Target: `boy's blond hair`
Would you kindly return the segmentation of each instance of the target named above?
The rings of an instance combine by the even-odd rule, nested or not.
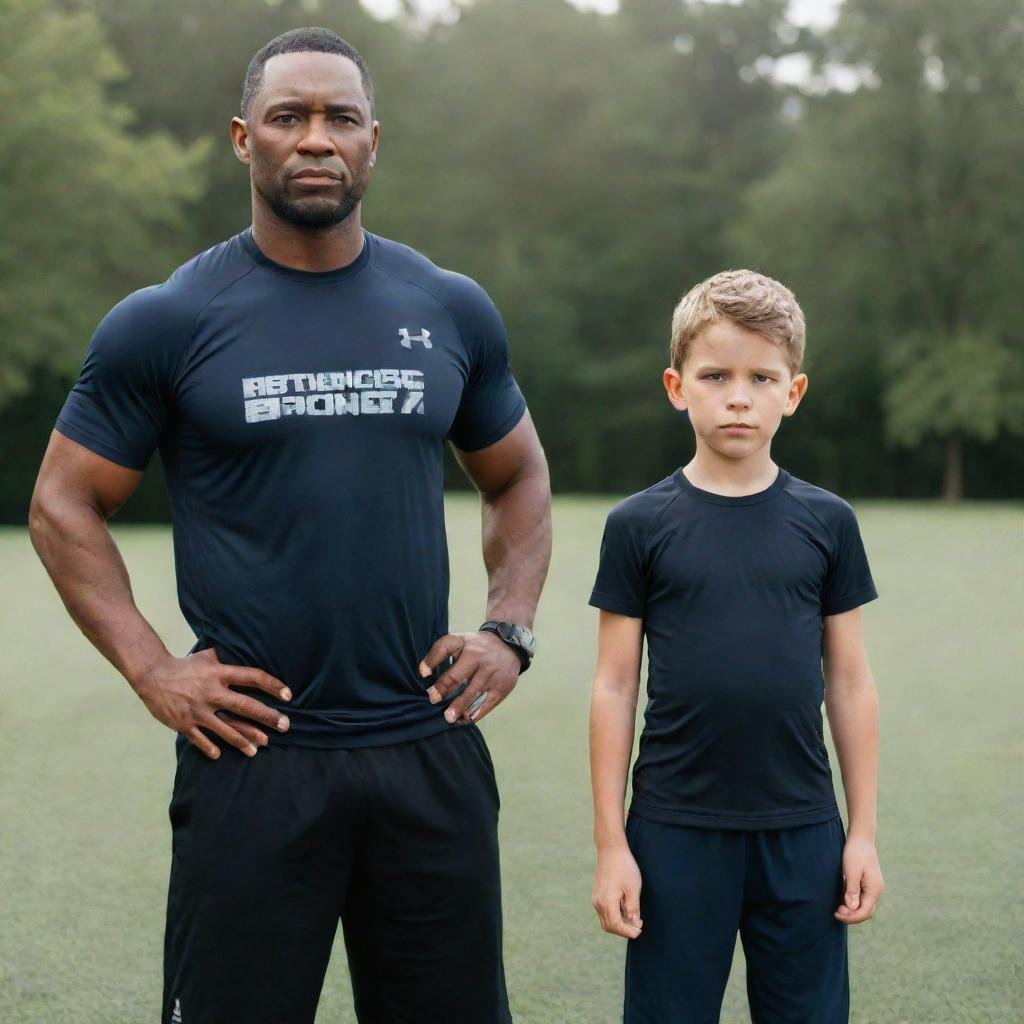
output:
[[[674,310],[670,347],[670,364],[681,373],[690,343],[709,325],[724,319],[764,336],[783,347],[792,375],[798,374],[803,361],[805,344],[805,322],[803,313],[792,292],[778,281],[753,271],[742,269],[721,272],[695,286],[680,301]]]

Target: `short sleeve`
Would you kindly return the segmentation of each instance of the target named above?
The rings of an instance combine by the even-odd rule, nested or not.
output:
[[[462,451],[475,451],[495,443],[507,434],[519,423],[526,409],[526,402],[511,371],[506,331],[497,309],[483,290],[469,279],[463,278],[464,287],[457,317],[458,327],[469,352],[470,372],[449,435],[453,443]]]
[[[98,326],[88,350],[79,379],[73,387],[56,422],[57,431],[111,461],[130,469],[143,470],[159,443],[166,419],[176,333],[172,320],[161,313],[161,305],[152,295],[156,288],[134,293],[112,309]]]
[[[589,602],[590,606],[634,618],[644,618],[646,599],[646,577],[644,543],[641,524],[635,515],[631,515],[628,506],[619,505],[608,515],[601,544],[598,573]]]
[[[878,595],[872,577],[857,521],[852,508],[843,501],[834,522],[830,524],[834,547],[830,555],[828,571],[822,587],[821,602],[823,616],[840,614],[876,599]]]

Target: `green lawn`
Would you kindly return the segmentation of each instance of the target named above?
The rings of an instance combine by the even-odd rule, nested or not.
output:
[[[1017,1023],[1024,1015],[1019,959],[1022,930],[1024,846],[1020,794],[1022,754],[1024,554],[1018,508],[865,503],[857,508],[882,599],[865,609],[869,650],[881,694],[883,743],[879,847],[888,888],[876,921],[852,931],[853,1019],[864,1024]],[[8,529],[0,533],[0,1015],[3,1024],[136,1024],[157,1019],[169,836],[166,814],[173,764],[173,741],[73,627],[22,532]],[[541,655],[513,698],[484,723],[502,788],[502,826],[508,984],[517,1024],[608,1024],[620,1020],[622,942],[601,933],[589,905],[592,863],[585,723],[597,614],[586,606],[607,499],[562,499],[557,503],[555,557],[537,625]],[[175,651],[186,651],[191,641],[175,602],[168,530],[124,527],[117,532],[141,607]],[[481,619],[484,593],[476,502],[459,496],[448,505],[453,569],[452,627],[471,628]],[[320,1021],[353,1022],[343,951],[339,942],[322,997]],[[722,1017],[725,1022],[747,1021],[739,957]],[[452,984],[469,984],[452,955]]]

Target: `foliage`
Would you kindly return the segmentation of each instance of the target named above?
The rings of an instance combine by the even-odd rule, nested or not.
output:
[[[1024,351],[1024,264],[1016,250],[1024,227],[1024,19],[1017,0],[968,5],[955,0],[847,0],[837,26],[821,35],[788,23],[786,0],[746,0],[741,4],[624,0],[613,17],[582,12],[563,0],[474,0],[454,22],[377,21],[355,0],[0,0],[0,28],[19,43],[0,57],[0,94],[7,104],[0,144],[11,170],[0,186],[0,209],[8,226],[0,245],[0,404],[31,384],[33,395],[0,411],[0,430],[38,438],[0,459],[0,519],[17,506],[57,409],[51,406],[106,308],[137,286],[161,280],[183,258],[241,230],[250,217],[247,178],[226,140],[247,62],[264,41],[299,24],[322,23],[358,45],[374,73],[383,143],[363,216],[369,229],[412,245],[440,264],[472,275],[493,295],[509,327],[514,365],[544,440],[557,489],[625,492],[646,486],[689,457],[693,434],[665,402],[660,383],[672,306],[689,286],[723,267],[752,265],[791,284],[808,313],[809,396],[776,439],[775,454],[793,473],[845,494],[933,495],[954,461],[943,437],[956,438],[970,494],[1010,495],[1024,491],[1024,456],[1014,438]],[[858,69],[862,85],[850,92],[781,86],[771,75],[774,62],[792,52],[809,52],[819,72],[836,65]]]
[[[6,0],[0,6],[0,35],[8,42],[0,57],[0,103],[5,113],[0,126],[0,151],[6,171],[0,185],[0,217],[5,227],[0,239],[0,406],[27,389],[33,367],[65,368],[80,361],[85,343],[102,314],[128,291],[159,279],[187,254],[177,231],[189,203],[202,195],[202,166],[208,146],[201,142],[184,148],[162,130],[139,138],[129,132],[133,115],[127,106],[110,102],[104,87],[124,74],[124,67],[104,41],[100,23],[87,9],[67,10],[62,4]]]

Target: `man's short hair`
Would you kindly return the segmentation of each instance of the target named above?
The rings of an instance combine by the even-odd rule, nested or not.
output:
[[[334,32],[322,27],[307,27],[289,31],[269,41],[254,55],[248,66],[244,80],[241,102],[241,117],[246,118],[253,102],[263,85],[265,65],[270,58],[283,54],[301,52],[317,52],[337,54],[351,60],[359,69],[362,85],[369,102],[371,117],[375,117],[375,100],[372,82],[365,60],[357,50]]]
[[[702,331],[715,322],[726,320],[767,337],[784,349],[788,365],[794,375],[798,373],[803,361],[805,345],[805,322],[804,315],[793,293],[778,281],[753,271],[742,269],[721,272],[700,283],[685,294],[674,310],[670,346],[670,365],[681,372],[690,344]]]

